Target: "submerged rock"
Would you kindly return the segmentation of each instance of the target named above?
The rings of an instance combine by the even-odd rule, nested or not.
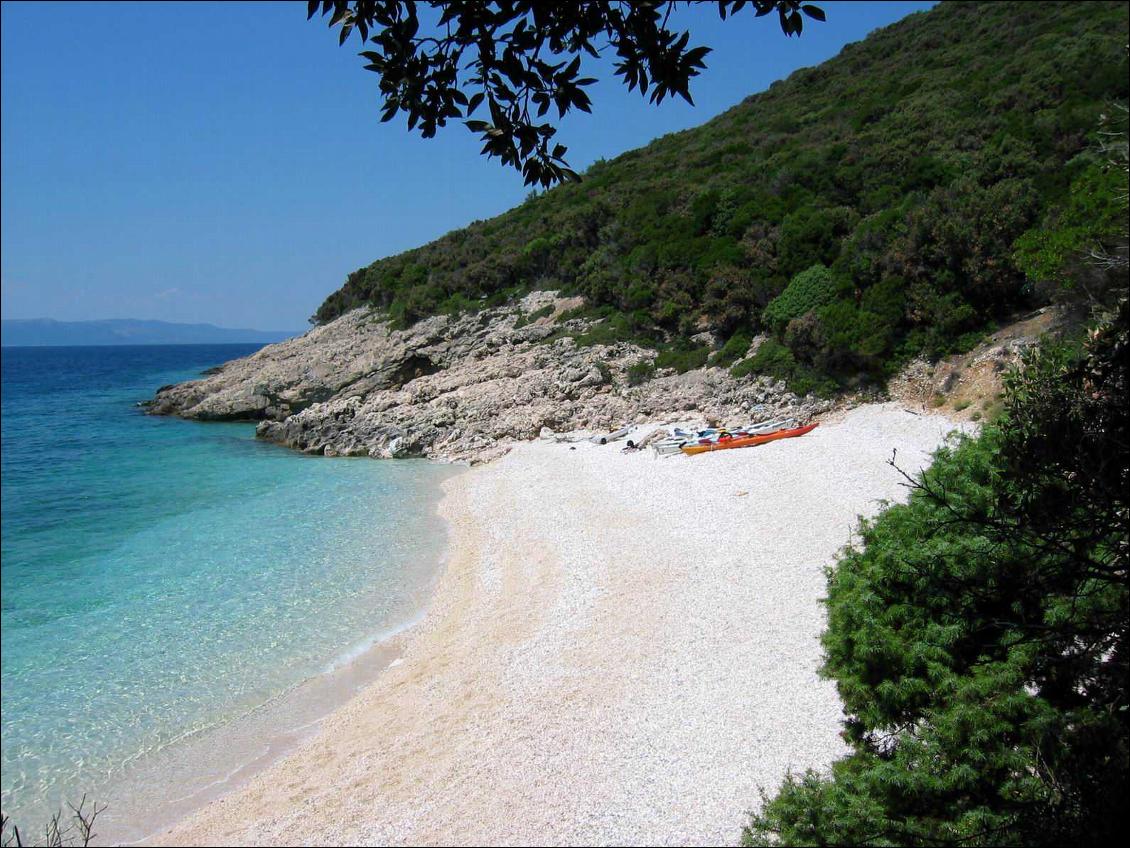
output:
[[[735,379],[725,369],[709,368],[655,378],[637,386],[628,386],[628,367],[655,354],[634,344],[578,346],[573,338],[592,324],[571,318],[563,328],[553,323],[561,313],[578,305],[576,298],[559,298],[555,292],[533,292],[516,305],[458,316],[436,316],[399,331],[370,309],[357,309],[298,338],[268,346],[248,357],[230,362],[201,379],[161,388],[147,411],[206,421],[258,420],[257,436],[312,454],[387,458],[408,456],[483,461],[504,454],[511,443],[579,429],[612,430],[630,421],[683,419],[696,416],[738,424],[784,413],[802,419],[830,408],[827,400],[799,399],[768,378]],[[553,306],[553,314],[526,324],[528,314]]]

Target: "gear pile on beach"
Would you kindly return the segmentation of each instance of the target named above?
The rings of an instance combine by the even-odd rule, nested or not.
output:
[[[638,441],[627,439],[622,452],[631,453],[650,447],[656,456],[667,456],[680,453],[690,455],[720,450],[750,447],[781,439],[794,438],[807,434],[819,425],[815,422],[799,426],[794,418],[777,418],[754,424],[731,428],[712,426],[687,430],[678,426],[653,429],[643,438]],[[602,445],[617,441],[633,433],[636,428],[629,425],[611,433],[589,436],[586,440]],[[583,436],[567,437],[557,437],[558,441],[579,441],[587,438]]]

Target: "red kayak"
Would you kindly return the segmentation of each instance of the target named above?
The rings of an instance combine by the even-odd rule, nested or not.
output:
[[[817,427],[819,423],[813,423],[802,427],[753,436],[733,438],[723,441],[690,446],[682,446],[681,451],[688,455],[692,455],[712,451],[739,448],[758,445],[777,440],[801,436],[811,431]]]

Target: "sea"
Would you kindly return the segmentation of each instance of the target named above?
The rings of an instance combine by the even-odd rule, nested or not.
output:
[[[201,423],[146,415],[139,405],[164,384],[198,377],[204,369],[256,351],[260,345],[181,345],[173,346],[14,348],[2,349],[2,600],[0,673],[3,812],[33,834],[53,812],[82,800],[109,807],[102,817],[118,839],[140,838],[164,816],[180,813],[280,749],[280,738],[299,739],[334,703],[364,683],[348,669],[419,619],[441,562],[446,538],[435,508],[450,467],[422,461],[311,457],[256,440],[251,423]]]

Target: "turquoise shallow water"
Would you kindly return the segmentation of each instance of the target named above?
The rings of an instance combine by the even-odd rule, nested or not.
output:
[[[58,804],[87,792],[97,797],[151,753],[228,722],[328,668],[375,634],[407,622],[420,610],[441,552],[444,531],[433,509],[447,468],[422,462],[310,458],[255,440],[253,424],[199,424],[142,415],[135,405],[163,383],[192,377],[204,368],[252,351],[258,346],[174,346],[125,348],[5,348],[2,357],[2,787],[4,811],[31,822]]]

